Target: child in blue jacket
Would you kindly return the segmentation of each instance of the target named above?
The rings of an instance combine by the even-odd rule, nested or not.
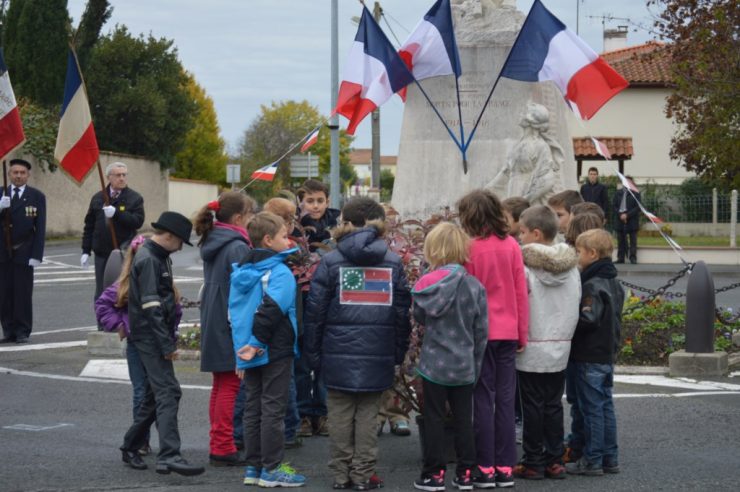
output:
[[[305,478],[284,463],[284,419],[289,397],[289,389],[294,359],[298,356],[295,308],[296,283],[291,271],[285,264],[287,257],[296,252],[297,248],[291,248],[285,223],[280,217],[269,212],[263,212],[256,215],[248,225],[249,236],[256,246],[241,264],[235,264],[232,269],[229,308],[238,375],[244,380],[247,397],[244,417],[246,456],[245,485],[297,487],[305,484]]]

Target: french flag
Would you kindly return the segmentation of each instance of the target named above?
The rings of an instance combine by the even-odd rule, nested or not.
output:
[[[69,51],[63,103],[61,111],[61,117],[54,155],[60,163],[62,168],[74,179],[80,184],[99,158],[99,150],[93,125],[86,92],[74,52]]]
[[[2,49],[0,49],[0,157],[4,157],[13,150],[25,142],[25,137],[18,108],[4,59]]]
[[[516,80],[534,82],[551,80],[557,85],[575,114],[584,120],[588,120],[610,99],[628,86],[628,82],[591,49],[585,42],[546,9],[539,0],[535,0],[517,39],[501,72],[501,76]]]
[[[277,161],[253,172],[251,176],[252,180],[273,181],[278,167],[278,161]]]
[[[334,111],[350,120],[347,130],[348,135],[353,135],[360,122],[369,114],[414,80],[413,76],[367,9],[363,6],[363,12],[357,33],[349,54],[339,91],[337,105]]]
[[[313,132],[312,132],[308,138],[302,146],[300,150],[300,152],[305,152],[317,142],[320,130],[320,128],[318,128]]]

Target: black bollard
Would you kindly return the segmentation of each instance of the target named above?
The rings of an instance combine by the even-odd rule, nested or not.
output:
[[[686,338],[685,351],[689,353],[714,353],[714,322],[716,317],[715,308],[715,296],[713,279],[704,261],[699,261],[695,264],[689,277],[686,294]]]

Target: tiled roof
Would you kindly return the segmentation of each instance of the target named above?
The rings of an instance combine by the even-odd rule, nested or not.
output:
[[[618,159],[630,159],[633,154],[632,137],[594,137],[598,140],[605,143],[612,157]],[[576,159],[581,159],[600,158],[590,137],[573,137],[574,154]]]
[[[361,148],[359,149],[353,149],[350,155],[350,165],[369,165],[372,161],[371,149],[365,148]],[[397,156],[385,156],[381,155],[381,166],[395,166],[397,162]]]
[[[669,45],[655,41],[651,41],[644,44],[603,53],[602,58],[618,72],[633,86],[656,86],[665,87],[671,84],[671,74],[670,65],[671,59]]]

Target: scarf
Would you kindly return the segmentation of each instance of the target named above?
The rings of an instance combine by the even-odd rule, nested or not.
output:
[[[246,241],[250,248],[254,247],[253,246],[249,237],[247,231],[244,227],[237,226],[232,224],[224,223],[216,220],[214,223],[214,227],[218,227],[230,230],[239,233]]]

